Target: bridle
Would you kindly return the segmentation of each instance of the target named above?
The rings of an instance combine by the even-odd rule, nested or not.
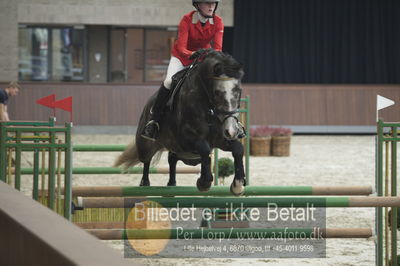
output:
[[[239,113],[241,95],[241,91],[240,90],[238,105],[236,109],[231,111],[227,111],[219,109],[215,104],[213,95],[210,95],[210,93],[203,79],[204,78],[199,77],[201,84],[201,86],[206,95],[207,96],[210,108],[208,109],[207,113],[209,117],[217,117],[220,121],[222,124],[228,119],[231,117],[235,119],[237,123],[239,123],[240,125],[239,119],[235,115]],[[205,53],[196,58],[192,64],[191,65],[188,72],[194,71],[192,70],[197,67],[200,62],[204,60],[204,59],[208,54],[208,52],[205,52]],[[207,78],[210,79],[221,81],[228,81],[236,79],[232,77],[227,77],[212,76]],[[185,77],[188,78],[192,78],[189,74]]]
[[[216,116],[220,121],[222,124],[228,119],[231,117],[235,119],[237,123],[239,121],[236,115],[239,111],[241,94],[241,92],[239,96],[238,106],[235,110],[229,111],[222,110],[217,107],[214,101],[214,96],[209,94],[211,93],[207,90],[207,87],[202,78],[198,78],[201,80],[202,86],[201,86],[206,94],[208,99],[210,108],[209,107],[208,114],[209,116],[214,117]],[[234,80],[236,78],[228,77],[218,77],[212,76],[214,77],[209,77],[209,79],[224,81]]]

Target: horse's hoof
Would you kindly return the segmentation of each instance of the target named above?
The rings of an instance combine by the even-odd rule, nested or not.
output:
[[[210,189],[211,185],[212,182],[203,182],[201,178],[198,178],[196,184],[197,187],[199,191],[204,192],[208,191]]]
[[[150,182],[149,181],[145,181],[141,180],[140,185],[141,186],[150,186]]]
[[[230,188],[231,193],[236,196],[242,196],[244,193],[244,180],[234,180],[231,185]]]
[[[168,182],[167,186],[176,186],[176,182]]]

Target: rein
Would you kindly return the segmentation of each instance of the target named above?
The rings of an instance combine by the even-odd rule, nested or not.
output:
[[[217,80],[225,81],[234,80],[234,78],[228,77],[211,77],[212,79]]]

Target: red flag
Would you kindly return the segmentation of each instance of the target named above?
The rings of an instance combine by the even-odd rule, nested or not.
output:
[[[69,112],[72,112],[72,96],[65,98],[58,101],[54,102],[54,107],[57,108],[62,109]]]
[[[55,94],[51,94],[51,95],[41,98],[36,101],[37,104],[43,105],[50,108],[54,108],[55,98],[56,97]]]

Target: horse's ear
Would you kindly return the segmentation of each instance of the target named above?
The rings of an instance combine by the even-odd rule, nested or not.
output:
[[[222,63],[216,63],[214,66],[214,74],[215,76],[219,76],[225,73],[224,72],[224,71]]]

